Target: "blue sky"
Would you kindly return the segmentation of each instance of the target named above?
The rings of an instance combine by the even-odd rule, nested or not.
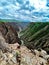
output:
[[[27,22],[37,22],[38,21],[45,22],[49,21],[49,0],[0,0],[0,19],[10,19],[21,20]]]

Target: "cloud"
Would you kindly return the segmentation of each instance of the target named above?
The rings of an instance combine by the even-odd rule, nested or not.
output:
[[[47,21],[49,21],[49,1],[48,3],[49,0],[1,0],[0,3],[0,18],[3,19],[3,18],[8,19],[13,19],[27,21],[33,22],[40,21],[44,21],[42,22]]]
[[[47,0],[35,0],[37,1],[33,0],[28,0],[30,1],[30,5],[35,7],[35,9],[39,9],[47,7],[46,6]]]

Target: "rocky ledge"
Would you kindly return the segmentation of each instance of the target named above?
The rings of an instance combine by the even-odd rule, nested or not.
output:
[[[6,51],[8,52],[3,52],[0,48],[0,65],[20,65],[20,58],[21,58],[20,54],[20,50],[18,49],[17,48],[18,44],[16,43],[14,46],[14,44],[11,46],[12,45],[8,45],[13,49],[11,52]],[[16,44],[16,47],[13,47],[15,46]]]
[[[34,50],[29,50],[27,47],[23,46],[21,48],[21,64],[19,65],[49,65],[49,55],[46,53],[47,52],[41,49],[41,51],[37,51],[36,49]]]
[[[10,43],[10,47],[13,49],[12,52],[7,52],[9,51],[5,52],[3,52],[0,48],[0,65],[49,65],[49,55],[46,53],[47,52],[41,49],[40,51],[35,50],[37,49],[33,50],[29,50],[27,47],[23,46],[19,47],[21,48],[17,47],[20,46],[16,43],[12,45]]]

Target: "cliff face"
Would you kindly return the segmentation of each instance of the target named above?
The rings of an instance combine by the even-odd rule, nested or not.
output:
[[[20,52],[18,48],[19,44],[18,43],[12,44],[10,44],[6,43],[5,39],[3,37],[1,31],[0,34],[0,65],[19,65],[21,63],[16,60],[18,59],[19,60],[18,56],[19,58],[20,56],[19,57],[20,53],[19,55]]]
[[[7,43],[12,44],[18,42],[20,45],[21,43],[21,42],[19,38],[18,39],[18,35],[17,31],[19,30],[17,26],[15,27],[17,28],[12,27],[15,25],[11,26],[13,25],[10,25],[10,23],[6,23],[2,22],[0,24],[0,31],[5,39]]]

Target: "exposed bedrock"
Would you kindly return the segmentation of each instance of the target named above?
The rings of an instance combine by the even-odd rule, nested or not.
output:
[[[21,44],[21,42],[18,36],[18,33],[17,33],[19,29],[18,26],[14,27],[16,25],[13,24],[12,26],[10,22],[6,23],[4,22],[0,22],[0,31],[5,39],[7,43],[12,44],[16,43],[16,42],[20,44]]]

